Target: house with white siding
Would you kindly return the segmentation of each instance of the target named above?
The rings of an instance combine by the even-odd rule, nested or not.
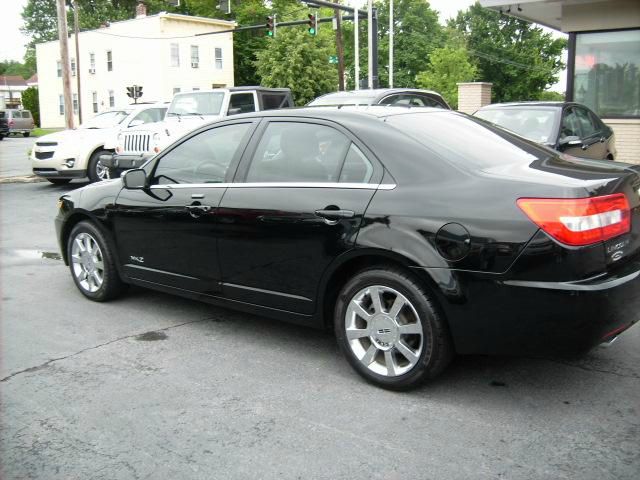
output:
[[[139,101],[170,101],[174,93],[234,85],[233,37],[231,32],[200,36],[196,34],[230,30],[235,27],[235,22],[163,12],[147,16],[141,6],[135,19],[111,23],[95,30],[80,32],[78,36],[79,62],[76,61],[75,37],[70,35],[69,44],[73,107],[76,126],[79,122],[77,109],[81,108],[83,121],[111,108],[119,108],[134,102],[127,95],[126,87],[136,85],[143,86],[143,96]],[[41,125],[45,128],[64,127],[64,105],[59,40],[36,45]],[[80,75],[80,95],[77,88],[77,75]]]

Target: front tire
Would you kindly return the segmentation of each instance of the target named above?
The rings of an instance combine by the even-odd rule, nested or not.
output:
[[[120,278],[117,270],[115,256],[112,245],[101,231],[92,223],[88,221],[82,221],[73,228],[67,242],[67,256],[73,280],[77,287],[83,295],[92,300],[101,302],[113,299],[121,295],[127,286]]]
[[[109,168],[103,166],[100,160],[100,156],[103,155],[109,154],[110,152],[106,150],[99,149],[92,154],[89,160],[87,170],[87,175],[91,183],[109,179],[110,177]]]
[[[26,138],[30,136],[30,132],[23,132],[23,137],[25,137]]]
[[[338,344],[353,368],[368,381],[384,388],[395,390],[406,390],[417,386],[441,373],[453,357],[453,350],[447,326],[427,292],[412,277],[401,270],[377,268],[360,272],[343,287],[336,304],[334,325]]]

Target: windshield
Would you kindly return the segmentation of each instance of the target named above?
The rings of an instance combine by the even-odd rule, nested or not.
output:
[[[518,134],[539,143],[550,143],[554,142],[554,134],[557,130],[557,115],[558,109],[549,107],[536,107],[510,108],[489,109],[477,111],[474,115]]]
[[[121,123],[125,118],[129,115],[130,111],[110,111],[98,114],[86,122],[79,126],[79,128],[92,129],[101,129],[114,127]]]
[[[173,100],[167,112],[167,116],[179,115],[219,115],[221,110],[222,105],[224,98],[224,92],[194,92],[192,93],[176,95]]]
[[[377,95],[373,95],[369,92],[357,93],[346,92],[342,93],[329,94],[318,98],[312,101],[307,105],[312,106],[324,106],[347,105],[372,105],[377,97]]]

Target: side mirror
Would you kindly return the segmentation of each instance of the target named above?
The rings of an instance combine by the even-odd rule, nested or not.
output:
[[[582,141],[579,136],[568,136],[561,138],[559,141],[559,146],[563,147],[574,146],[581,146],[583,142]]]
[[[138,120],[133,120],[128,124],[129,128],[139,126],[144,124],[145,123],[143,120],[137,119]]]
[[[228,115],[234,115],[242,113],[242,109],[240,108],[229,108],[228,111]]]
[[[147,182],[146,172],[142,169],[133,169],[125,172],[122,178],[123,180],[124,187],[131,190],[138,189],[142,189],[146,187],[146,180]]]

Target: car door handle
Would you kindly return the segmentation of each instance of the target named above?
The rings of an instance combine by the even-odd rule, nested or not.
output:
[[[590,145],[585,143],[583,143],[581,147],[581,148],[583,151],[588,149]]]
[[[603,143],[607,140],[606,139],[605,137],[601,137],[599,141],[601,142],[599,143]]]
[[[323,209],[315,211],[315,215],[329,220],[336,220],[344,218],[353,218],[355,215],[354,211],[349,210],[333,209]]]

